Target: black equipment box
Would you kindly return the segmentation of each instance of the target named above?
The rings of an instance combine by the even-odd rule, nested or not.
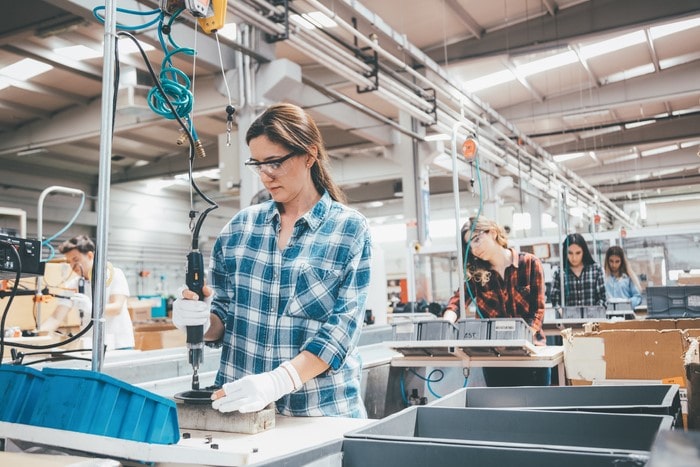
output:
[[[648,311],[647,318],[651,319],[668,318],[679,318],[700,317],[700,286],[672,286],[668,287],[647,287],[647,297]]]
[[[41,246],[41,242],[36,240],[0,235],[0,279],[15,279],[18,269],[22,276],[32,276],[43,275],[45,270],[45,263],[40,261]],[[15,249],[16,255],[9,249]],[[20,262],[16,259],[18,255]]]

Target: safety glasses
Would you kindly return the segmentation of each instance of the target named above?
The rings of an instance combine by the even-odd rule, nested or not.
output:
[[[284,166],[285,161],[296,156],[301,155],[301,153],[295,152],[291,152],[288,154],[279,158],[263,161],[257,161],[253,159],[249,159],[243,163],[247,167],[254,173],[258,175],[266,174],[270,177],[279,177],[284,175],[288,172]]]
[[[478,244],[482,241],[483,237],[483,234],[487,233],[488,231],[489,230],[485,230],[475,233],[471,238],[470,244],[474,245]]]

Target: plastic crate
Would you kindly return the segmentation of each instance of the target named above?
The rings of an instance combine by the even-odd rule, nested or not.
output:
[[[521,408],[543,410],[585,411],[611,413],[632,413],[674,416],[674,427],[683,427],[679,385],[648,384],[648,385],[629,385],[611,386],[603,385],[581,386],[521,387],[484,387],[462,388],[430,403],[429,406],[448,407],[496,408]]]
[[[647,299],[648,311],[647,318],[655,319],[662,318],[700,317],[700,286],[675,286],[673,287],[647,287]]]
[[[457,338],[457,328],[450,322],[443,320],[431,320],[429,321],[425,321],[418,323],[418,340],[430,341],[435,340],[453,340]]]
[[[562,308],[562,319],[606,319],[606,308],[602,306],[567,306]]]
[[[648,453],[658,432],[671,428],[673,420],[671,416],[627,414],[480,408],[451,408],[428,406],[413,406],[360,429],[345,434],[347,438],[375,439],[401,441],[405,443],[424,442],[443,444],[458,444],[481,445],[488,443],[499,443],[503,446],[513,446],[593,452],[625,452]]]
[[[457,340],[483,340],[488,339],[489,324],[488,320],[478,319],[461,319],[456,322],[457,334]]]
[[[527,324],[522,318],[488,318],[489,335],[489,339],[494,340],[512,340],[514,339],[532,341],[532,333],[529,326]]]
[[[167,317],[166,303],[165,298],[160,295],[138,295],[139,300],[147,301],[151,301],[151,318]]]
[[[40,371],[29,367],[19,366],[2,365],[0,368],[0,420],[6,422],[26,424],[30,422],[35,402],[39,399],[45,377]]]
[[[613,453],[593,453],[577,451],[560,450],[491,445],[481,445],[439,444],[424,442],[408,443],[384,440],[362,439],[345,439],[342,444],[342,467],[462,467],[466,466],[493,467],[513,466],[526,467],[641,467],[649,457],[645,454]],[[305,465],[293,463],[290,467]]]
[[[418,339],[418,323],[414,322],[408,319],[392,323],[392,341],[412,341]]]
[[[450,322],[440,319],[430,319],[428,320],[417,320],[419,321],[408,320],[392,324],[392,340],[396,341],[437,340],[453,340],[457,338],[457,328]]]
[[[142,442],[158,444],[173,444],[178,442],[180,436],[175,402],[101,373],[85,370],[44,368],[45,378],[41,393],[37,399],[33,401],[35,405],[30,424],[38,426],[74,431]]]

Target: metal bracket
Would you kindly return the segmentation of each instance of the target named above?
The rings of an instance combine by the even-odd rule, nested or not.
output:
[[[366,64],[371,65],[372,69],[368,72],[363,73],[364,77],[372,79],[373,83],[371,86],[362,87],[356,86],[357,93],[360,94],[374,91],[379,88],[378,76],[379,70],[378,52],[375,50],[370,54],[363,53],[373,50],[371,47],[359,47],[357,37],[354,37],[353,40],[355,56]],[[353,16],[352,23],[354,28],[357,29],[357,19]],[[370,34],[370,39],[376,42],[377,38],[376,33]]]
[[[287,40],[289,37],[289,9],[288,0],[275,0],[273,1],[269,2],[275,6],[284,5],[284,12],[276,13],[269,17],[270,20],[276,23],[283,23],[285,28],[284,33],[279,34],[275,35],[269,34],[265,34],[265,38],[266,42],[271,43]]]
[[[427,102],[432,104],[432,109],[428,112],[433,116],[433,121],[430,123],[421,123],[422,126],[427,127],[435,125],[438,121],[437,114],[437,103],[436,92],[435,88],[427,88],[423,89],[428,95],[426,96],[420,95],[420,97],[424,98]]]

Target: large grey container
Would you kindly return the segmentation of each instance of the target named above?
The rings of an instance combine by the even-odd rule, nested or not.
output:
[[[419,323],[418,340],[452,340],[456,339],[457,333],[457,329],[451,322],[443,320],[433,320],[429,321],[426,321]]]
[[[473,466],[484,467],[504,467],[508,466],[529,467],[643,467],[648,459],[648,453],[609,453],[555,450],[544,447],[526,448],[502,446],[486,446],[451,444],[438,444],[426,442],[407,443],[387,440],[361,439],[352,439],[346,438],[343,443],[342,467],[455,467]]]
[[[389,440],[407,442],[430,442],[444,444],[494,445],[525,448],[540,448],[592,452],[611,452],[648,453],[658,431],[671,429],[673,420],[671,416],[628,414],[613,414],[601,413],[478,408],[451,408],[428,406],[413,406],[360,429],[345,434],[346,438],[355,438]]]
[[[675,427],[682,427],[682,412],[678,385],[660,385],[584,386],[515,387],[484,387],[462,388],[430,403],[430,406],[449,407],[496,408],[521,408],[545,410],[584,411],[610,413],[631,413],[665,415],[673,416]]]
[[[606,319],[606,308],[602,306],[567,306],[562,308],[562,319]]]
[[[489,321],[482,319],[463,319],[458,320],[455,324],[457,329],[457,340],[484,340],[488,339],[489,327]]]
[[[391,339],[395,341],[416,340],[453,340],[457,338],[457,328],[450,322],[440,319],[431,319],[419,321],[405,321],[392,324],[393,334]]]
[[[532,342],[532,333],[526,322],[521,318],[488,318],[489,334],[489,339],[494,340],[526,340]]]

